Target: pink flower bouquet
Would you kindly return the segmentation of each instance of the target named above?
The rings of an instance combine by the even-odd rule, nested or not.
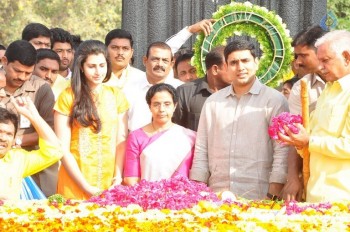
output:
[[[294,115],[288,112],[282,112],[282,113],[275,117],[273,117],[270,126],[269,125],[268,131],[269,135],[272,139],[277,140],[279,139],[278,132],[282,133],[283,135],[287,135],[283,127],[284,125],[288,127],[292,132],[296,134],[299,133],[299,129],[293,124],[296,123],[302,123],[302,117],[299,115]]]

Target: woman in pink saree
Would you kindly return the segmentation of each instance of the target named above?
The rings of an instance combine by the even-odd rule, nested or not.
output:
[[[146,100],[152,114],[152,122],[141,128],[131,132],[128,137],[126,147],[124,174],[124,183],[127,185],[133,185],[137,183],[142,179],[149,181],[155,181],[163,179],[167,179],[179,175],[188,177],[192,162],[193,157],[196,132],[173,123],[171,119],[175,110],[177,102],[176,90],[170,85],[161,83],[153,86],[147,91]]]

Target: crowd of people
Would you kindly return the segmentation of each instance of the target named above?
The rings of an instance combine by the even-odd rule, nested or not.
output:
[[[251,199],[273,199],[317,201],[342,200],[350,198],[350,186],[345,182],[350,175],[350,47],[350,32],[344,31],[324,32],[320,26],[313,26],[298,33],[293,39],[295,59],[292,65],[296,76],[284,83],[282,92],[262,84],[256,74],[260,63],[254,44],[241,38],[235,38],[225,46],[216,46],[205,57],[206,75],[200,78],[196,76],[196,68],[191,65],[192,51],[181,47],[195,33],[211,34],[213,20],[205,19],[183,29],[166,41],[159,41],[149,44],[143,60],[145,72],[133,67],[133,39],[131,33],[122,29],[114,29],[107,33],[104,42],[91,39],[84,40],[61,28],[50,28],[38,23],[30,23],[23,29],[22,39],[12,42],[7,48],[0,46],[1,67],[0,76],[0,170],[4,179],[0,183],[0,199],[20,199],[26,181],[34,183],[39,187],[30,191],[42,191],[46,197],[57,193],[71,199],[88,199],[93,195],[116,185],[135,185],[141,180],[155,181],[180,175],[206,184],[215,192],[230,191],[240,197]],[[310,103],[310,132],[298,123],[299,133],[295,134],[285,127],[288,136],[281,134],[278,141],[272,140],[267,133],[272,119],[284,111],[301,115],[300,80],[307,80]],[[311,173],[305,199],[302,199],[304,189],[301,177],[302,159],[299,154],[306,148],[310,151],[310,167]]]

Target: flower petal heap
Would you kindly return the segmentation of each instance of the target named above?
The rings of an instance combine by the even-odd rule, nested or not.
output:
[[[63,203],[48,200],[32,201],[0,201],[0,231],[14,232],[23,231],[349,231],[350,213],[350,202],[315,203],[277,202],[267,200],[257,201],[251,201],[244,199],[240,199],[230,202],[220,202],[200,201],[192,207],[179,210],[163,209],[150,209],[146,210],[135,204],[122,207],[115,204],[103,205],[82,201],[67,200]],[[181,186],[171,186],[180,182],[172,180],[170,186],[180,192]]]
[[[210,190],[205,184],[189,180],[183,177],[177,177],[171,179],[152,182],[142,180],[134,186],[126,186],[118,185],[111,189],[104,191],[101,195],[92,197],[88,201],[104,206],[113,204],[125,207],[132,204],[139,204],[144,210],[151,209],[167,209],[178,210],[191,207],[195,205],[200,201],[211,201],[215,202],[219,201],[217,195]]]
[[[269,136],[273,139],[276,140],[280,139],[278,134],[279,132],[284,135],[287,135],[286,132],[283,127],[286,126],[290,129],[292,133],[296,134],[300,131],[299,130],[294,124],[295,123],[302,123],[302,117],[299,115],[295,115],[291,114],[288,112],[284,112],[273,118],[268,129]]]

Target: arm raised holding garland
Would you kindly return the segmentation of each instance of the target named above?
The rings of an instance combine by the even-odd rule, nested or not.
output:
[[[213,25],[212,25],[215,21],[215,19],[204,19],[192,25],[186,27],[181,30],[176,34],[167,39],[166,42],[171,48],[173,54],[175,54],[188,39],[194,34],[198,33],[202,31],[203,32],[205,36],[207,36],[211,33],[213,29]]]

